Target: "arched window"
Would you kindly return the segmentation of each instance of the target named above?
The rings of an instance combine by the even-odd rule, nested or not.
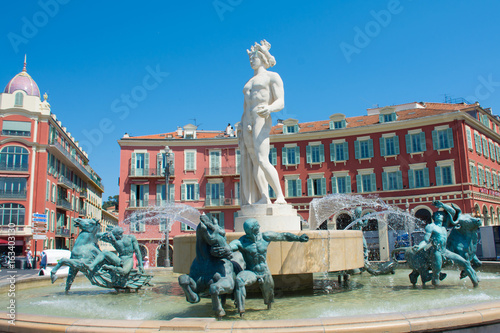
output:
[[[29,154],[28,150],[22,147],[16,146],[8,146],[3,148],[0,152],[0,170],[15,171],[28,171],[28,162]]]
[[[11,224],[18,225],[24,225],[25,221],[25,208],[23,205],[14,203],[5,203],[0,205],[0,225],[7,225]]]
[[[22,107],[23,105],[23,100],[24,96],[23,93],[19,92],[17,94],[16,92],[15,99],[15,105],[13,106],[18,107]]]

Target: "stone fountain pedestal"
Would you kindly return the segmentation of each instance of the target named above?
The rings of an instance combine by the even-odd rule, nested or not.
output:
[[[293,208],[292,205],[286,204],[254,204],[252,205],[248,205],[242,206],[235,221],[235,225],[234,228],[236,232],[244,232],[243,223],[250,218],[255,218],[259,223],[261,232],[268,231],[276,231],[280,232],[287,231],[301,231],[301,222],[296,209]]]

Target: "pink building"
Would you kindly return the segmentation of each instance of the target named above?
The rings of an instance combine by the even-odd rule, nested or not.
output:
[[[482,217],[485,225],[499,224],[500,208],[500,120],[488,109],[483,109],[479,104],[451,103],[414,103],[405,104],[367,110],[367,115],[347,118],[341,113],[331,115],[328,120],[302,123],[295,119],[282,120],[272,129],[270,160],[277,168],[287,201],[291,203],[305,221],[309,219],[309,204],[312,199],[332,193],[348,193],[379,196],[386,202],[429,222],[434,209],[431,202],[437,200],[458,205],[463,212]],[[170,200],[191,205],[217,218],[227,231],[233,231],[235,215],[239,209],[239,151],[236,138],[221,131],[216,132],[198,131],[192,124],[171,133],[134,137],[125,136],[119,142],[121,149],[120,192],[120,221],[132,211],[165,200],[165,178],[162,172],[165,159],[165,146],[169,146],[174,156],[174,171],[170,181]],[[131,230],[147,249],[150,259],[164,252],[160,247],[164,238],[162,226],[147,226],[138,221]],[[374,248],[375,258],[386,259],[394,239],[376,223],[368,228],[376,233],[380,243]],[[342,228],[352,221],[351,213],[339,211],[322,224],[323,228]],[[178,224],[174,224],[169,237],[188,232]]]
[[[31,247],[32,253],[36,245],[38,251],[45,247],[58,249],[65,248],[71,249],[75,236],[79,233],[72,227],[72,219],[78,217],[92,217],[101,218],[101,207],[103,187],[100,177],[90,168],[88,156],[79,146],[76,140],[51,110],[45,93],[43,102],[40,98],[40,92],[36,83],[27,72],[25,62],[23,70],[8,82],[4,92],[0,94],[0,124],[2,131],[0,135],[0,239],[2,243],[0,251],[7,252],[7,244],[15,245],[16,255],[24,255],[26,248]],[[48,226],[45,240],[34,241],[33,236],[36,229],[33,220],[33,213],[47,214]]]

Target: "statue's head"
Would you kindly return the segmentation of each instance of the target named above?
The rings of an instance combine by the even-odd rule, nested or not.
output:
[[[251,48],[251,50],[246,49],[250,59],[251,68],[255,69],[260,66],[262,66],[266,69],[275,65],[276,61],[274,57],[269,53],[269,49],[271,48],[271,44],[265,40],[261,40],[261,44],[255,43]]]
[[[89,219],[74,218],[73,222],[75,227],[79,227],[82,231],[91,232],[99,230],[101,226],[99,221],[98,220],[93,218]]]
[[[355,208],[354,212],[355,218],[359,218],[361,217],[362,209],[362,208],[358,206],[358,207]]]
[[[123,234],[123,232],[124,232],[122,228],[118,226],[116,226],[111,230],[113,231],[111,231],[113,235],[117,238],[121,238]]]
[[[245,221],[243,225],[244,230],[247,236],[256,236],[259,234],[260,230],[260,226],[257,220],[253,218],[250,218]]]
[[[433,221],[443,223],[445,221],[446,217],[446,213],[444,211],[438,210],[439,211],[435,211],[432,216]]]

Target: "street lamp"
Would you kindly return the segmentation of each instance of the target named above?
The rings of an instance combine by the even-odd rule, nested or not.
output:
[[[165,146],[165,156],[166,156],[164,168],[165,179],[166,193],[166,203],[168,206],[170,195],[169,183],[171,172],[171,167],[173,163],[171,154],[172,154],[171,150],[169,146]],[[169,226],[167,220],[165,231],[165,252],[166,250],[165,265],[166,267],[170,267],[169,248]]]

